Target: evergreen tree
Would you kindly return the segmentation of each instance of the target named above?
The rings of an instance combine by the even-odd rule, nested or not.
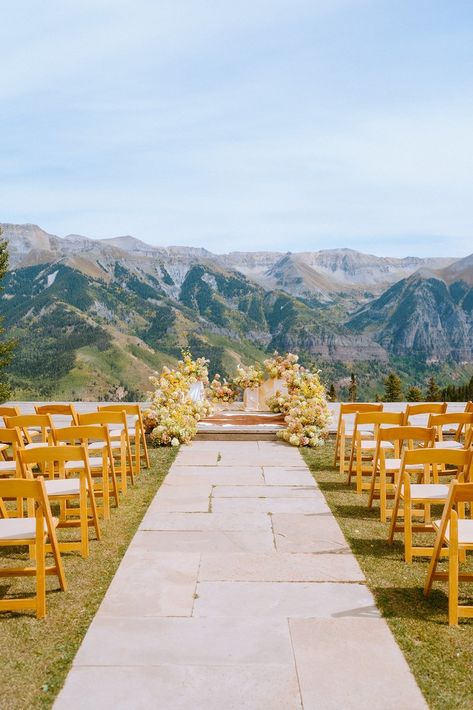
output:
[[[426,401],[430,402],[434,402],[441,401],[442,394],[438,386],[434,376],[429,379],[428,387],[426,395]]]
[[[357,389],[358,385],[356,376],[353,372],[351,375],[350,384],[348,389],[349,397],[349,401],[354,402],[357,400]]]
[[[8,386],[2,377],[1,372],[11,361],[12,353],[15,343],[13,340],[5,340],[1,338],[4,332],[4,330],[1,324],[2,320],[0,316],[0,398],[0,402],[6,400],[9,396],[10,392]],[[0,227],[0,281],[5,275],[8,268],[8,259],[7,242],[2,237],[2,231]]]
[[[411,386],[408,390],[407,395],[407,401],[410,402],[418,402],[422,401],[422,392],[419,387],[415,386]]]
[[[392,371],[384,381],[385,393],[384,399],[388,402],[396,402],[402,400],[403,395],[402,390],[401,380],[399,376]]]
[[[327,391],[327,396],[330,401],[333,402],[337,401],[337,393],[334,384],[332,383],[329,388],[328,393]]]

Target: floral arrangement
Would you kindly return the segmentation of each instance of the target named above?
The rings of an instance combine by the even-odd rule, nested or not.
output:
[[[327,402],[325,389],[320,380],[318,372],[312,372],[300,367],[287,374],[286,381],[289,393],[285,394],[278,392],[266,401],[271,411],[283,413],[286,427],[277,433],[278,437],[295,446],[303,446],[316,447],[323,444],[326,436],[326,428],[331,416]]]
[[[146,429],[150,434],[151,441],[156,445],[166,445],[177,446],[182,443],[190,443],[197,433],[197,422],[212,411],[211,403],[204,401],[193,401],[190,396],[189,387],[197,381],[208,381],[207,361],[203,358],[193,360],[190,352],[184,352],[182,360],[178,362],[176,370],[164,367],[159,375],[150,378],[151,383],[154,387],[154,391],[148,394],[151,400],[151,408],[144,413],[144,422]]]
[[[189,385],[193,384],[196,382],[203,382],[204,385],[208,384],[208,368],[207,368],[209,361],[203,357],[194,360],[190,351],[184,350],[182,353],[182,360],[179,361],[177,368],[180,373],[186,378]]]
[[[295,373],[299,370],[300,366],[298,363],[298,356],[289,352],[283,356],[276,351],[273,356],[273,357],[266,359],[263,364],[269,376],[276,379],[285,378],[291,373]]]
[[[238,364],[237,369],[237,373],[233,380],[234,385],[244,390],[247,389],[257,389],[263,381],[264,377],[263,371],[253,366],[244,367]]]
[[[222,380],[219,374],[216,374],[209,387],[210,397],[213,402],[234,402],[237,396],[237,392],[234,384],[229,382],[225,379]]]

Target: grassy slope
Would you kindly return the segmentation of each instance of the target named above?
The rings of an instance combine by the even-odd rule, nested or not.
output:
[[[403,549],[399,533],[397,542],[391,547],[386,541],[388,527],[379,521],[378,509],[369,510],[366,506],[366,496],[358,496],[344,481],[332,465],[333,449],[331,445],[319,451],[303,451],[304,457],[325,496],[365,574],[370,588],[382,613],[395,636],[431,708],[436,710],[469,709],[473,707],[473,686],[471,682],[471,670],[473,666],[473,621],[464,621],[457,627],[448,627],[446,584],[437,582],[431,595],[427,600],[422,594],[427,568],[427,559],[419,558],[410,566],[403,561]],[[473,585],[461,584],[461,593],[470,595],[470,604],[473,596]]]
[[[175,457],[175,449],[151,450],[152,465],[149,471],[143,470],[136,484],[122,501],[118,510],[113,509],[111,521],[102,522],[102,542],[91,541],[90,557],[85,560],[73,553],[63,556],[69,589],[66,593],[58,592],[56,578],[48,576],[47,615],[46,620],[38,620],[30,614],[1,613],[0,622],[0,637],[2,641],[2,669],[0,675],[0,708],[7,710],[30,710],[50,707],[63,683],[71,663],[135,531]],[[32,589],[32,579],[1,579],[0,584],[0,596]],[[7,555],[12,562],[14,553]],[[8,554],[1,550],[0,555]]]

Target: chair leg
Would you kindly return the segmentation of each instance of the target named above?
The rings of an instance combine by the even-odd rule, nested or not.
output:
[[[144,456],[146,464],[146,468],[149,469],[150,467],[150,461],[147,443],[146,440],[146,435],[144,430],[142,428],[141,432],[141,436],[143,445]]]
[[[102,463],[102,491],[103,511],[104,519],[109,521],[110,517],[110,483],[108,467],[108,455],[104,452]]]
[[[412,515],[410,491],[410,480],[408,474],[405,474],[403,481],[404,497],[403,495],[404,509],[404,539],[405,559],[406,563],[411,564],[413,557],[412,546],[413,548],[412,529]]]
[[[345,471],[345,436],[341,434],[340,438],[339,449],[340,449],[339,454],[339,471],[341,475],[343,475]]]
[[[36,614],[37,618],[44,618],[46,614],[46,568],[45,558],[46,554],[45,547],[44,518],[42,514],[37,516],[36,521],[36,602]]]
[[[394,504],[392,511],[392,515],[390,523],[390,528],[388,538],[388,543],[392,544],[394,540],[395,529],[397,521],[398,513],[400,504],[401,492],[401,487],[402,486],[398,485],[395,495]]]
[[[452,510],[450,520],[450,529],[449,552],[448,569],[449,583],[448,606],[449,625],[458,625],[458,604],[459,582],[458,536],[458,516],[456,511]]]
[[[88,557],[89,551],[88,528],[87,492],[86,481],[85,477],[81,475],[80,483],[79,506],[80,522],[79,522],[81,541],[80,545],[82,558]]]

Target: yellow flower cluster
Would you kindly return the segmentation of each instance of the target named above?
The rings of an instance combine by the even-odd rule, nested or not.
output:
[[[222,382],[221,375],[216,374],[209,387],[209,391],[212,402],[231,402],[235,401],[237,394],[236,389],[233,383],[229,383],[225,378]]]
[[[297,368],[287,373],[285,378],[288,389],[288,394],[277,393],[268,399],[267,403],[271,411],[284,413],[286,428],[278,432],[278,437],[295,446],[306,446],[315,447],[323,444],[326,436],[326,432],[331,416],[326,397],[325,389],[320,380],[318,372],[312,372],[299,366]]]
[[[241,365],[237,365],[237,373],[233,380],[234,385],[242,389],[257,389],[263,381],[264,377],[263,371],[254,366],[249,366],[245,367]]]
[[[166,445],[177,446],[182,443],[190,443],[197,433],[197,425],[198,421],[209,414],[212,408],[208,401],[193,401],[189,394],[190,386],[198,381],[208,382],[207,361],[203,358],[193,360],[190,352],[183,352],[183,359],[179,361],[176,369],[164,367],[159,375],[149,378],[154,389],[149,395],[151,406],[149,410],[145,412],[144,421],[146,427],[150,434],[151,441],[156,445]]]
[[[300,366],[298,363],[298,356],[292,353],[287,353],[283,356],[276,352],[275,352],[272,358],[265,359],[263,365],[270,377],[276,379],[285,378],[290,374],[295,373],[299,370]]]

